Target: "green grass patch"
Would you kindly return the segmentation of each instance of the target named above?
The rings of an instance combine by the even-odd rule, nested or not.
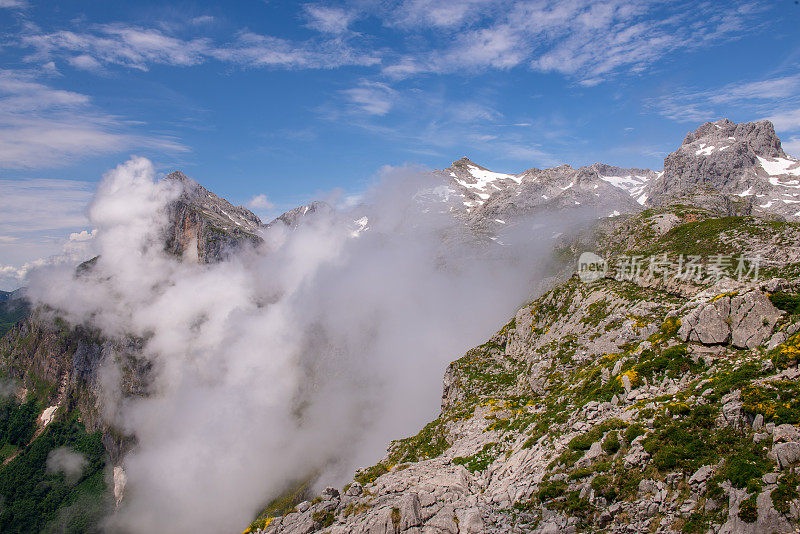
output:
[[[496,460],[502,450],[502,446],[494,442],[485,444],[475,455],[464,457],[455,457],[452,462],[457,465],[462,465],[471,472],[478,472],[483,471],[492,463]]]

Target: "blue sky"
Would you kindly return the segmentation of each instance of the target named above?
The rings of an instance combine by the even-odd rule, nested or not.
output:
[[[383,166],[412,165],[441,169],[464,154],[493,170],[508,172],[567,163],[578,166],[596,162],[661,169],[664,157],[700,122],[725,117],[738,122],[772,117],[789,153],[800,154],[800,6],[794,0],[701,2],[627,0],[591,1],[396,0],[306,3],[253,0],[234,2],[103,2],[0,0],[0,288],[16,284],[25,264],[61,251],[68,234],[90,229],[82,211],[102,173],[135,154],[151,158],[161,173],[179,169],[233,202],[248,205],[265,218],[338,189],[345,195],[361,192]]]

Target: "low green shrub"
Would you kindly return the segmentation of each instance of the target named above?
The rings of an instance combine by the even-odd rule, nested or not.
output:
[[[612,455],[616,453],[620,448],[620,443],[617,431],[610,431],[606,436],[601,445],[603,451],[607,454]]]
[[[747,523],[754,523],[758,518],[758,510],[755,497],[750,497],[740,503],[739,508],[738,517],[743,521]]]
[[[777,487],[771,493],[771,498],[775,509],[784,515],[788,515],[790,511],[789,503],[794,500],[800,497],[797,488],[800,483],[800,478],[794,473],[785,473],[779,478]]]

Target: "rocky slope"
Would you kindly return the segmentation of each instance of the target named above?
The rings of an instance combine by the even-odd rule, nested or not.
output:
[[[357,472],[354,481],[340,490],[330,488],[313,500],[270,507],[248,530],[275,533],[329,533],[630,532],[790,532],[797,528],[800,449],[797,354],[800,341],[800,224],[747,217],[724,217],[702,208],[657,208],[605,225],[592,236],[600,250],[639,256],[646,262],[689,255],[761,256],[770,259],[755,278],[751,263],[734,263],[699,273],[628,271],[618,266],[591,284],[573,276],[524,307],[492,338],[449,366],[444,378],[441,414],[416,436],[393,442],[380,463]]]

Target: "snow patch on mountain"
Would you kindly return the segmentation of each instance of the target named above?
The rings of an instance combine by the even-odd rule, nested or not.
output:
[[[784,175],[800,176],[800,161],[792,159],[776,157],[777,158],[766,158],[759,156],[757,157],[762,168],[771,176],[786,176]],[[770,180],[773,185],[787,185],[784,183],[778,184]]]

